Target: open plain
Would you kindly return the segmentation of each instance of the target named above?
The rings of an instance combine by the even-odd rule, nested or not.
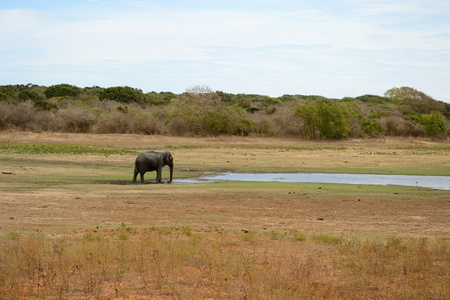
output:
[[[190,138],[185,137],[14,132],[0,132],[0,299],[110,299],[115,297],[129,299],[158,299],[162,298],[201,299],[209,298],[246,299],[362,298],[367,299],[450,299],[450,191],[411,187],[292,183],[222,182],[199,184],[177,184],[176,179],[196,177],[206,172],[313,172],[428,175],[450,176],[450,146],[448,142],[409,138],[354,140],[334,142],[273,138],[239,137]],[[145,150],[172,151],[175,163],[174,184],[131,184],[135,157]],[[154,180],[155,172],[146,174],[146,181]],[[168,169],[163,169],[163,179],[168,180]]]

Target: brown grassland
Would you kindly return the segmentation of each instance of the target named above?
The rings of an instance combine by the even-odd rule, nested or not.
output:
[[[394,174],[450,175],[450,143],[423,139],[397,138],[349,140],[334,142],[273,138],[241,137],[185,137],[97,134],[41,133],[2,131],[0,139],[0,299],[335,299],[450,299],[450,191],[410,187],[295,183],[222,182],[203,184],[176,184],[176,179],[194,177],[206,172],[222,171],[249,172],[325,172]],[[134,158],[143,150],[171,151],[175,160],[174,184],[132,184]],[[155,173],[146,173],[146,180],[154,180]],[[168,169],[163,169],[163,178],[168,178]]]

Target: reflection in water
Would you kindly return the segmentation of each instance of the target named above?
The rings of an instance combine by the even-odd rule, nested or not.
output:
[[[430,176],[408,175],[383,175],[361,174],[341,174],[319,173],[258,173],[254,174],[250,173],[213,173],[196,179],[176,180],[175,183],[196,183],[218,181],[244,181],[267,182],[278,182],[321,183],[350,184],[373,185],[393,185],[419,187],[431,188],[435,189],[450,190],[450,176]]]

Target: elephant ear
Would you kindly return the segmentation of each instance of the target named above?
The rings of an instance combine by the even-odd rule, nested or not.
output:
[[[165,155],[165,160],[167,164],[170,164],[171,162],[170,157],[171,159],[171,154],[170,152],[166,152]]]

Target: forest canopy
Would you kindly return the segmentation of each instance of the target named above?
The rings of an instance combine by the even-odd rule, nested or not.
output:
[[[180,94],[169,92],[151,92],[145,93],[140,89],[124,86],[104,88],[96,86],[83,88],[68,84],[60,84],[47,87],[31,84],[26,85],[0,85],[0,130],[52,131],[69,132],[158,134],[189,136],[246,135],[257,136],[287,136],[305,139],[331,139],[366,138],[388,136],[420,136],[444,139],[450,137],[450,104],[436,100],[422,92],[410,87],[396,87],[386,91],[383,96],[373,95],[363,95],[353,98],[332,99],[315,95],[284,95],[279,98],[253,94],[234,94],[212,90],[206,86],[193,87]]]

